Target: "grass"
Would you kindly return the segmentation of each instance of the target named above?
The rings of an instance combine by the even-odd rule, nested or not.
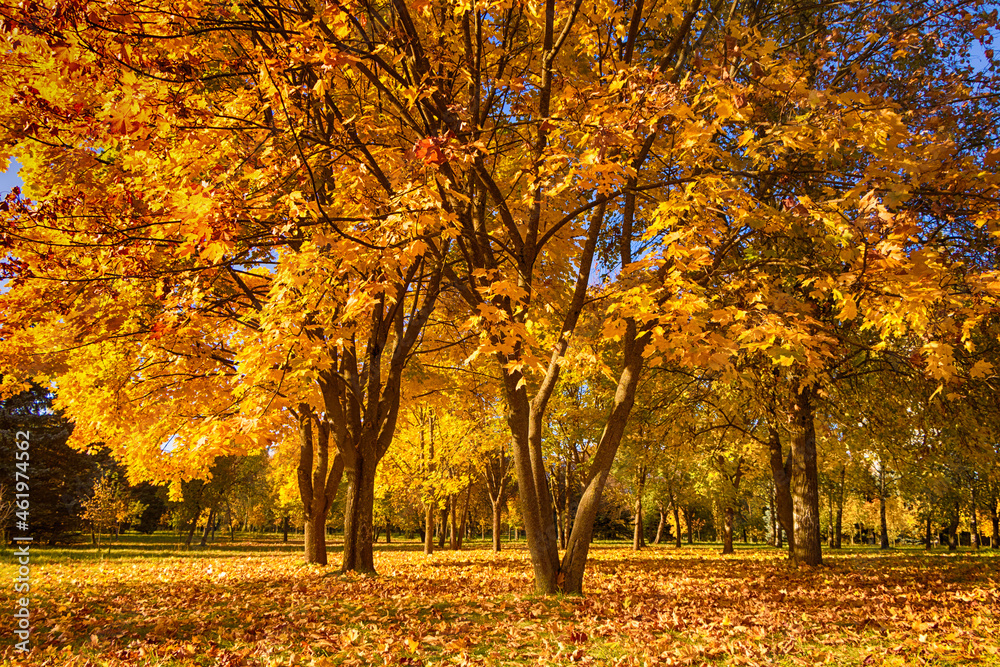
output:
[[[484,541],[474,541],[461,552],[439,551],[427,558],[416,541],[376,544],[377,577],[342,576],[334,569],[301,564],[301,541],[285,544],[273,536],[239,536],[233,544],[224,539],[206,549],[176,550],[176,536],[126,536],[106,555],[86,545],[32,549],[32,653],[25,656],[6,646],[0,656],[9,665],[197,665],[231,667],[242,665],[525,665],[530,664],[639,665],[817,664],[858,665],[1000,665],[1000,592],[1000,553],[994,550],[946,552],[903,548],[882,552],[867,546],[826,553],[824,567],[791,570],[778,549],[739,545],[736,555],[721,557],[719,545],[701,544],[681,548],[657,546],[635,553],[619,542],[594,543],[583,597],[538,597],[531,592],[531,568],[522,542],[494,555]],[[9,584],[0,596],[5,637],[13,637],[14,592]],[[9,583],[17,574],[9,550],[0,572]],[[333,542],[330,562],[338,562],[339,544]]]

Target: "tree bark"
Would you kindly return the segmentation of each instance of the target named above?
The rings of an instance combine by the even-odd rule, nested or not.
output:
[[[664,525],[665,527],[666,516],[661,503],[658,503],[658,512],[659,518],[656,535],[654,540],[654,544],[661,544],[663,533]]]
[[[493,551],[499,553],[501,550],[501,530],[502,506],[498,499],[498,501],[492,501],[492,535]]]
[[[446,500],[446,504],[445,507],[440,509],[440,514],[438,526],[438,541],[437,545],[439,549],[444,549],[447,538],[448,516],[448,505],[451,500]]]
[[[347,479],[347,490],[345,508],[344,551],[343,555],[342,572],[354,571],[364,573],[375,573],[372,542],[373,528],[375,474],[378,461],[373,447],[363,444],[358,449],[358,454],[349,468],[345,461],[344,473]]]
[[[461,549],[467,528],[467,519],[471,500],[472,484],[471,479],[470,479],[466,492],[465,502],[464,502],[459,525],[459,530],[457,540],[457,549]]]
[[[216,512],[216,508],[214,505],[210,510],[207,522],[202,534],[200,542],[200,547],[206,547],[208,542],[209,536],[212,532]]]
[[[932,521],[930,514],[929,513],[926,519],[925,544],[925,548],[929,550],[933,548]]]
[[[288,542],[289,526],[290,518],[287,514],[283,516],[282,524],[283,540],[284,544]]]
[[[777,520],[788,539],[789,553],[789,558],[794,561],[796,557],[794,532],[794,512],[791,491],[792,461],[791,452],[787,458],[783,456],[779,432],[774,424],[772,414],[772,423],[768,424],[769,438],[769,459],[775,491],[774,500]],[[775,531],[776,537],[776,547],[782,548],[782,539],[780,531]]]
[[[885,483],[885,474],[882,461],[880,460],[879,476],[880,478],[879,495],[880,513],[880,549],[886,550],[890,547],[888,534],[886,512]]]
[[[306,562],[325,566],[328,562],[326,544],[326,516],[320,513],[314,513],[305,518],[304,529],[304,546]]]
[[[816,391],[814,387],[804,387],[796,395],[793,412],[796,429],[791,448],[792,468],[790,487],[792,497],[793,515],[794,554],[797,564],[814,566],[822,564],[816,443],[813,404]]]
[[[733,538],[733,531],[734,511],[731,504],[727,504],[724,509],[723,536],[723,555],[734,553]]]
[[[974,549],[979,549],[979,535],[977,499],[977,494],[975,484],[971,488],[970,524],[972,545]]]
[[[452,495],[449,500],[450,518],[449,543],[449,548],[453,551],[458,550],[459,540],[458,532],[457,505],[457,495]]]
[[[185,544],[186,547],[190,547],[193,540],[193,536],[196,530],[197,522],[201,515],[203,509],[199,506],[196,510],[195,514],[192,519]]]
[[[673,511],[675,527],[675,547],[678,549],[682,548],[682,540],[680,518],[680,510],[677,502],[673,501]],[[690,531],[689,536],[690,538]]]
[[[948,540],[948,551],[955,551],[958,546],[958,535],[957,531],[960,520],[960,506],[958,501],[955,501],[953,509],[949,517],[949,522],[946,529]]]

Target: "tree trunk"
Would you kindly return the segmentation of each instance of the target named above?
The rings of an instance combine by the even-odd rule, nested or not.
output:
[[[283,540],[284,544],[288,542],[289,526],[290,518],[287,514],[283,516],[282,524]]]
[[[445,507],[440,509],[440,513],[438,527],[438,542],[437,547],[440,549],[444,549],[447,538],[448,516],[448,504],[450,501],[446,500],[446,504]]]
[[[328,559],[326,544],[326,516],[321,513],[315,513],[305,518],[304,533],[304,549],[306,562],[321,565],[327,565]]]
[[[842,549],[842,523],[845,488],[846,465],[841,465],[840,480],[838,491],[837,504],[835,522],[835,530],[834,534],[835,540],[833,547],[837,549]]]
[[[932,519],[929,513],[926,519],[925,544],[925,548],[929,550],[933,548],[932,523]]]
[[[492,533],[493,551],[497,553],[501,552],[501,530],[502,506],[499,500],[495,501],[492,501]]]
[[[425,509],[424,549],[424,554],[429,555],[433,553],[434,549],[434,534],[435,512],[435,505],[433,500],[428,500]]]
[[[344,474],[347,478],[347,491],[345,505],[344,551],[343,555],[342,572],[375,573],[372,542],[373,529],[375,474],[378,460],[374,453],[374,447],[362,443],[357,449],[350,468],[345,460]]]
[[[680,518],[680,510],[677,502],[673,501],[673,511],[675,527],[675,548],[679,549],[682,548],[682,542]]]
[[[465,502],[464,502],[459,525],[459,529],[457,541],[457,549],[461,549],[467,528],[467,519],[470,505],[472,488],[471,478],[470,480],[466,492]]]
[[[687,542],[690,546],[694,544],[693,529],[693,523],[694,513],[691,507],[685,507],[684,511],[686,524]]]
[[[196,530],[197,522],[201,515],[204,508],[198,507],[192,519],[185,544],[185,547],[190,547],[193,540],[193,536]]]
[[[773,548],[778,546],[778,530],[779,522],[776,515],[775,498],[775,488],[774,488],[773,479],[769,489],[769,505],[770,515],[769,513],[771,527],[770,544]]]
[[[880,493],[879,501],[880,507],[880,549],[886,550],[890,547],[887,527],[886,508],[886,501],[884,494]]]
[[[663,510],[662,504],[658,504],[658,510],[659,518],[656,535],[654,540],[654,544],[661,544],[666,518],[665,512]]]
[[[814,387],[801,388],[795,399],[794,412],[796,431],[791,447],[792,469],[790,488],[792,498],[794,530],[789,533],[794,536],[794,553],[797,564],[814,566],[822,564],[816,443],[814,419],[812,402],[816,392]]]
[[[386,519],[385,527],[386,537],[386,543],[391,545],[391,535],[392,525],[389,519]]]
[[[212,531],[216,512],[216,508],[213,506],[210,510],[207,522],[202,534],[200,542],[200,547],[206,547],[208,542],[209,536]]]
[[[561,547],[565,550],[571,530],[571,519],[570,515],[572,479],[572,469],[568,461],[566,465],[565,484],[563,498],[563,504],[561,520],[561,532],[562,538]]]
[[[955,501],[953,511],[949,519],[949,523],[946,528],[948,540],[948,551],[955,551],[958,546],[958,536],[957,531],[960,519],[960,506],[958,501]]]
[[[642,499],[647,474],[645,465],[640,465],[638,472],[637,496],[635,506],[635,520],[633,540],[633,549],[637,551],[645,547],[645,541],[643,521]]]
[[[459,539],[458,535],[457,502],[457,495],[453,495],[449,498],[450,517],[449,548],[453,551],[458,550]]]
[[[733,538],[733,531],[734,511],[732,506],[728,503],[724,509],[723,536],[723,555],[734,553]]]
[[[794,512],[791,492],[792,458],[791,453],[787,458],[783,456],[782,447],[778,430],[775,425],[769,423],[769,459],[775,491],[774,500],[777,521],[783,530],[784,534],[788,536],[789,558],[795,561],[794,531]],[[776,539],[776,547],[782,548],[782,542],[781,531],[775,531]]]

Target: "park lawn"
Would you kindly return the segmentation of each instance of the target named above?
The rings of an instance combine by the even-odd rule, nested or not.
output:
[[[260,538],[181,553],[165,540],[132,538],[102,558],[92,549],[32,549],[32,653],[24,657],[6,641],[2,654],[4,665],[315,665],[701,665],[1000,665],[1000,553],[993,550],[925,553],[909,549],[883,553],[867,548],[825,553],[826,565],[817,569],[789,570],[780,551],[746,547],[724,558],[717,547],[653,547],[637,553],[619,544],[594,544],[583,597],[541,597],[531,594],[531,570],[523,544],[494,555],[481,541],[460,552],[440,551],[426,558],[414,542],[377,545],[377,577],[341,576],[334,569],[303,565],[295,545]],[[0,597],[4,638],[13,637],[14,586],[6,585]],[[8,550],[0,572],[9,583],[16,573]]]

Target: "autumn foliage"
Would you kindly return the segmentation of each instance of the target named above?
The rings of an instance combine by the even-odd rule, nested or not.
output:
[[[174,483],[206,477],[217,458],[291,447],[309,562],[326,564],[325,529],[333,500],[344,486],[344,571],[373,572],[376,491],[387,459],[412,477],[397,484],[432,513],[447,495],[454,526],[458,496],[495,463],[506,475],[507,447],[537,592],[581,593],[597,517],[625,447],[641,481],[662,462],[643,458],[657,438],[701,448],[706,433],[721,434],[712,451],[694,454],[717,492],[729,537],[745,471],[764,469],[774,535],[783,526],[795,564],[821,565],[820,468],[860,460],[857,432],[876,429],[923,471],[957,453],[953,468],[995,469],[996,439],[972,428],[991,405],[998,299],[998,114],[991,40],[998,12],[984,3],[962,0],[840,3],[583,0],[233,3],[63,0],[0,4],[0,157],[22,161],[25,189],[2,204],[0,358],[7,395],[32,378],[58,386],[58,404],[75,423],[74,447],[106,446],[135,479]],[[448,464],[427,449],[411,417],[438,408],[445,394],[506,420],[490,444],[464,438],[450,415]],[[574,390],[590,395],[592,435],[553,469],[552,426]],[[874,397],[888,390],[908,419],[901,425]]]

